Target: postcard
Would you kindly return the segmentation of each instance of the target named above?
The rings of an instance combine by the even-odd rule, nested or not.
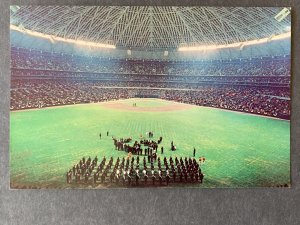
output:
[[[10,187],[14,189],[41,188],[83,188],[92,189],[115,188],[242,188],[265,187],[290,187],[290,138],[291,24],[290,7],[206,7],[132,6],[46,6],[12,5],[10,9],[11,64],[10,145]]]

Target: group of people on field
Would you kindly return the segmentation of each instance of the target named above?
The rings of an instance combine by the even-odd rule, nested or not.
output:
[[[205,157],[199,157],[199,163],[195,160],[196,148],[193,149],[193,158],[176,158],[165,158],[158,156],[158,145],[162,142],[163,138],[161,135],[157,141],[152,140],[153,136],[153,131],[147,133],[149,139],[146,139],[141,136],[139,141],[135,140],[131,146],[132,138],[130,137],[116,139],[113,135],[112,138],[116,150],[128,152],[127,157],[119,158],[119,157],[114,161],[112,156],[108,161],[104,155],[99,165],[97,156],[93,159],[84,157],[66,173],[66,177],[67,183],[78,183],[83,184],[91,182],[95,184],[102,183],[113,183],[127,185],[139,185],[142,179],[144,185],[147,185],[150,179],[153,186],[157,183],[160,185],[169,185],[170,182],[177,183],[185,182],[186,183],[203,182],[204,175],[201,170],[200,165],[205,162]],[[177,149],[172,140],[171,145],[171,150]],[[161,155],[164,155],[164,149],[161,145]],[[109,136],[109,131],[107,131],[105,136]],[[103,137],[99,132],[99,138]]]
[[[157,157],[159,144],[161,144],[163,138],[161,135],[157,141],[151,140],[150,138],[153,138],[153,131],[148,131],[150,132],[146,132],[146,133],[149,138],[149,139],[145,139],[142,135],[140,135],[140,139],[139,141],[135,140],[133,144],[130,144],[131,140],[132,142],[132,137],[122,138],[117,139],[116,137],[112,136],[112,139],[114,144],[115,150],[122,151],[133,154],[134,155],[141,155],[148,156],[148,157],[152,156],[155,158]],[[175,152],[177,148],[173,141],[171,141],[171,146],[170,150]],[[164,154],[164,148],[165,147],[161,146],[160,151],[161,154]],[[196,155],[196,150],[194,146],[193,153],[193,157],[197,156]],[[109,135],[109,131],[107,131],[107,136]],[[100,134],[100,140],[101,138],[101,132]]]
[[[115,161],[112,156],[108,161],[104,155],[99,165],[97,155],[92,161],[90,157],[86,160],[84,157],[66,173],[66,177],[67,183],[88,184],[92,184],[96,185],[101,184],[111,184],[127,186],[152,185],[158,185],[163,186],[168,185],[171,183],[175,184],[186,183],[203,183],[204,175],[201,170],[200,165],[195,158],[182,157],[178,158],[167,157],[154,159],[154,157],[150,157],[150,161],[145,158],[147,157],[131,156],[128,157],[118,158]]]

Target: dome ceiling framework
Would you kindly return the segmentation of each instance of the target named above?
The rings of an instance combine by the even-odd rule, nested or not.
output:
[[[233,7],[171,7],[149,6],[20,6],[11,10],[11,24],[25,30],[30,30],[57,37],[98,43],[114,45],[118,48],[141,49],[176,49],[181,46],[218,45],[225,45],[270,37],[287,32],[290,26],[290,15],[280,22],[274,18],[282,8],[256,7],[251,8]]]

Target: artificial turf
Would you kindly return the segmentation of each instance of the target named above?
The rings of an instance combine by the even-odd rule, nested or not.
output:
[[[172,111],[152,111],[116,110],[101,104],[87,104],[10,112],[10,166],[11,188],[65,188],[74,186],[66,184],[65,173],[84,156],[99,157],[121,157],[126,156],[125,152],[114,150],[113,142],[111,136],[120,137],[131,137],[135,140],[139,140],[140,135],[146,136],[146,131],[154,131],[154,141],[162,135],[163,141],[159,147],[164,146],[165,150],[163,156],[192,156],[194,146],[196,150],[196,158],[204,156],[207,162],[201,167],[205,175],[204,184],[188,185],[194,187],[271,187],[290,183],[290,122],[276,119],[205,107],[194,106],[188,109]],[[177,103],[156,99],[128,99],[119,102],[132,106],[132,102],[137,102],[137,107],[149,108],[173,105]],[[172,140],[178,149],[174,152],[170,151],[170,144]],[[102,135],[101,141],[99,137],[100,131]],[[109,137],[105,135],[109,130]]]

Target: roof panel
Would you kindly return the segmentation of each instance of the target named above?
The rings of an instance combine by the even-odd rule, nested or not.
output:
[[[141,48],[145,49],[162,48],[176,48],[182,44],[188,46],[218,44],[229,44],[237,42],[269,37],[274,34],[279,34],[285,32],[286,27],[290,25],[291,18],[289,16],[280,22],[276,21],[274,17],[283,8],[269,7],[249,7],[245,8],[239,7],[174,7],[148,6],[20,6],[19,10],[11,13],[11,23],[18,26],[21,25],[25,28],[31,30],[60,37],[77,39],[102,43],[112,43],[121,48]]]

